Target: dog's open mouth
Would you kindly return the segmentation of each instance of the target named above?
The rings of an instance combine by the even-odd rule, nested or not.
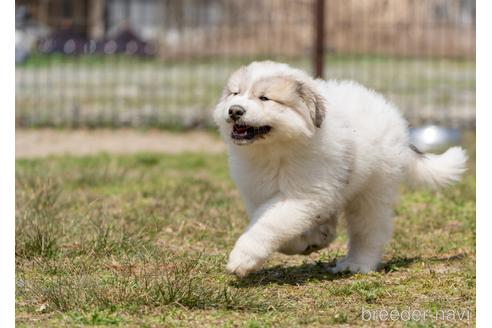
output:
[[[257,127],[241,124],[234,124],[231,134],[231,139],[242,142],[247,141],[251,141],[257,138],[257,137],[261,137],[267,134],[271,130],[271,126],[263,126]]]

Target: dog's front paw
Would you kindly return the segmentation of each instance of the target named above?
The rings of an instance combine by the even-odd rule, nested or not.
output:
[[[326,268],[328,271],[334,274],[343,272],[358,273],[368,273],[374,271],[376,271],[377,267],[377,262],[376,264],[366,263],[357,262],[350,258],[347,257],[343,259],[338,261],[337,262],[335,267]]]
[[[245,239],[239,239],[234,248],[230,254],[228,263],[226,267],[227,271],[240,277],[243,277],[251,273],[260,269],[263,264],[266,260],[268,256],[258,245],[247,243]]]

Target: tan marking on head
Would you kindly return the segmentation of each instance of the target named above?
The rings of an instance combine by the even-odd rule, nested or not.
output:
[[[265,96],[270,99],[283,104],[288,105],[294,105],[298,103],[299,99],[295,96],[296,88],[296,81],[290,78],[281,76],[279,77],[272,77],[264,78],[258,81],[253,85],[252,92],[252,96],[258,98],[261,96]]]
[[[252,96],[259,98],[260,96],[264,96],[283,105],[287,106],[291,108],[303,117],[306,121],[311,120],[314,125],[319,128],[320,127],[325,115],[325,105],[322,96],[317,93],[309,86],[305,83],[301,82],[290,76],[280,76],[276,77],[270,77],[259,80],[254,85],[252,91]]]

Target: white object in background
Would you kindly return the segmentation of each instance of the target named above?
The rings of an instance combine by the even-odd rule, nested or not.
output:
[[[419,150],[423,152],[427,152],[438,151],[451,146],[459,144],[461,138],[461,134],[459,130],[451,128],[446,128],[434,125],[427,125],[422,127],[410,129],[410,135],[411,143],[415,145]]]

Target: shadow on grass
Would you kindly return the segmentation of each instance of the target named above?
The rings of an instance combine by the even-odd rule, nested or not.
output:
[[[307,282],[320,281],[329,281],[340,280],[349,278],[354,275],[348,272],[335,274],[331,273],[327,269],[334,266],[336,262],[336,259],[330,262],[305,263],[297,266],[285,267],[280,265],[269,268],[263,269],[248,276],[230,283],[233,287],[242,288],[253,287],[253,286],[274,284],[281,285],[301,285]],[[378,271],[383,274],[390,273],[408,267],[417,262],[444,262],[460,260],[464,258],[466,254],[458,254],[447,257],[433,257],[429,258],[415,257],[398,257],[382,263]]]
[[[400,270],[399,268],[407,267],[417,262],[434,263],[439,262],[443,262],[458,261],[464,259],[467,255],[463,253],[453,255],[444,257],[436,257],[438,256],[424,258],[419,256],[417,257],[413,257],[409,258],[405,257],[397,257],[381,264],[379,271],[387,273]]]
[[[244,278],[231,282],[232,285],[239,288],[250,287],[261,285],[278,284],[276,285],[299,285],[313,281],[328,281],[342,279],[349,277],[350,273],[333,274],[328,272],[326,268],[335,264],[335,260],[327,263],[320,262],[310,263],[306,263],[296,266],[285,267],[280,265],[260,270],[260,271],[253,273]]]

